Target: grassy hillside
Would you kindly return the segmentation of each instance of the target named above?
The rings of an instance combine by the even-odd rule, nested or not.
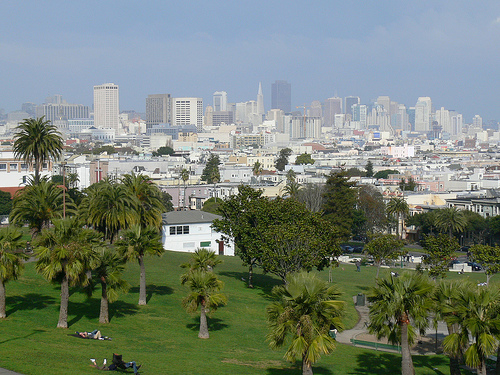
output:
[[[270,303],[269,294],[273,286],[281,282],[277,278],[257,272],[255,276],[255,289],[248,289],[242,279],[248,276],[238,257],[223,257],[224,263],[216,268],[216,272],[224,282],[229,301],[227,306],[219,309],[209,320],[210,340],[197,339],[198,315],[188,315],[181,306],[181,300],[189,290],[178,282],[182,269],[178,266],[187,260],[188,254],[168,252],[161,258],[147,258],[148,305],[138,307],[139,268],[137,264],[129,264],[125,276],[132,286],[132,290],[110,306],[111,323],[107,325],[98,324],[100,290],[95,291],[94,298],[88,299],[76,289],[72,290],[69,308],[69,330],[57,329],[59,302],[59,286],[48,283],[34,271],[34,263],[29,263],[21,280],[7,284],[7,319],[0,321],[0,366],[28,375],[95,374],[97,370],[89,366],[91,358],[97,358],[99,365],[105,357],[110,361],[113,351],[123,355],[125,361],[134,360],[144,365],[140,372],[144,374],[301,374],[300,367],[283,360],[284,350],[272,351],[264,339],[267,331],[265,308]],[[338,344],[336,351],[332,355],[323,357],[314,367],[315,374],[383,374],[399,372],[400,356]],[[375,269],[365,266],[360,273],[354,272],[355,266],[347,265],[333,270],[334,280],[343,291],[347,307],[344,322],[350,328],[358,321],[352,302],[352,296],[365,291],[374,283]],[[447,374],[447,358],[443,356],[416,357],[417,374]],[[99,328],[104,335],[112,337],[112,341],[86,340],[69,336],[76,331],[89,331]],[[329,271],[322,271],[321,276],[327,280]],[[474,275],[473,278],[483,281],[484,275]],[[454,274],[450,277],[466,277]]]

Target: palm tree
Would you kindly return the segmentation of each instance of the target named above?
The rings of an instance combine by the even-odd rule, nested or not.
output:
[[[189,179],[190,175],[188,170],[184,168],[183,168],[180,173],[180,176],[183,181],[184,187],[184,191],[183,208],[187,207],[186,206],[186,183]]]
[[[116,301],[120,292],[127,292],[129,288],[129,284],[122,278],[122,274],[125,268],[126,259],[122,256],[118,254],[115,250],[108,247],[102,247],[98,252],[98,256],[96,261],[96,265],[92,272],[96,283],[100,283],[101,287],[101,298],[99,322],[104,324],[109,323],[109,303]]]
[[[15,157],[22,160],[29,165],[33,166],[35,174],[34,183],[38,184],[40,180],[40,172],[44,163],[50,160],[57,160],[61,156],[63,148],[63,141],[61,135],[56,126],[49,121],[45,121],[43,116],[36,119],[26,119],[17,126],[14,138],[14,144],[13,149]]]
[[[256,161],[252,167],[252,170],[253,174],[257,177],[257,181],[262,172],[263,172],[263,168],[262,164],[258,161]]]
[[[300,184],[296,181],[296,175],[295,170],[291,169],[287,172],[286,177],[287,181],[284,190],[285,194],[286,194],[291,198],[296,199],[299,193],[300,188]]]
[[[392,198],[387,205],[387,210],[388,214],[396,216],[397,221],[396,232],[397,236],[401,238],[399,229],[401,224],[401,230],[404,225],[404,221],[405,217],[409,215],[409,207],[406,201],[402,198]]]
[[[500,293],[497,289],[469,284],[468,288],[461,290],[456,301],[456,306],[451,306],[444,311],[449,314],[448,322],[452,324],[456,324],[460,327],[458,332],[453,333],[446,337],[443,342],[444,350],[448,353],[455,355],[460,355],[464,347],[468,347],[463,354],[466,365],[478,369],[478,374],[487,375],[486,360],[488,356],[494,354],[498,345],[497,339],[500,334],[500,318],[498,314],[498,307],[500,300]],[[472,343],[468,342],[472,337]]]
[[[101,246],[101,241],[102,235],[90,229],[82,229],[80,224],[76,218],[68,218],[61,220],[54,220],[53,227],[44,229],[36,239],[35,244],[36,247],[35,252],[38,259],[36,266],[36,270],[44,276],[48,281],[55,281],[61,284],[61,301],[59,319],[57,326],[59,328],[67,328],[68,309],[69,297],[69,285],[88,285],[89,279],[86,273],[92,269],[95,264],[96,258],[96,253],[95,249]]]
[[[137,198],[131,195],[127,188],[124,185],[110,179],[105,179],[86,188],[86,194],[81,203],[79,209],[79,214],[86,224],[105,234],[105,238],[112,243],[119,230],[127,228],[132,224],[138,222],[138,218],[136,208],[138,205]]]
[[[267,336],[271,348],[283,347],[287,336],[291,336],[291,342],[285,354],[286,359],[293,362],[299,357],[302,361],[302,374],[313,374],[312,365],[319,359],[321,354],[329,354],[335,348],[335,340],[329,336],[329,331],[332,327],[339,330],[343,328],[340,320],[345,302],[339,301],[341,295],[336,286],[330,285],[311,273],[302,272],[294,274],[289,274],[285,285],[274,286],[272,293],[276,301],[267,308],[268,319],[270,332]]]
[[[435,222],[436,227],[443,232],[448,232],[450,238],[452,237],[454,232],[463,232],[467,225],[467,219],[463,211],[459,210],[455,207],[451,207],[447,208],[444,208],[436,211]]]
[[[200,308],[200,327],[198,337],[204,339],[208,339],[209,337],[207,318],[207,313],[213,313],[219,306],[227,304],[227,296],[221,292],[223,286],[223,282],[219,280],[215,274],[211,271],[207,272],[201,269],[197,269],[192,272],[187,283],[190,289],[190,293],[183,299],[182,304],[188,313],[193,313]]]
[[[38,234],[43,228],[47,228],[53,219],[62,218],[64,209],[63,204],[63,190],[46,177],[44,177],[36,184],[32,179],[26,187],[16,193],[13,202],[13,208],[9,217],[10,222],[20,225],[28,223],[34,235]],[[73,204],[70,197],[66,197],[66,213],[70,214],[75,212]]]
[[[402,362],[402,375],[414,375],[414,370],[410,348],[416,336],[416,329],[420,330],[422,334],[428,325],[428,314],[433,305],[431,298],[434,286],[426,275],[407,272],[398,277],[391,276],[387,279],[377,279],[377,285],[369,292],[368,299],[372,304],[369,311],[370,323],[368,327],[370,333],[376,334],[378,338],[387,337],[392,344],[401,344]]]
[[[444,320],[446,323],[448,331],[448,336],[458,332],[459,325],[455,322],[450,322],[450,317],[453,321],[453,316],[455,312],[458,298],[460,294],[464,289],[464,282],[457,282],[441,280],[437,286],[433,298],[435,302],[435,308],[436,320]],[[461,375],[460,366],[460,359],[465,348],[459,348],[457,347],[456,353],[450,353],[450,375]]]
[[[222,260],[218,258],[216,254],[212,251],[205,248],[197,248],[191,256],[189,262],[181,264],[181,267],[187,269],[187,272],[181,276],[181,284],[184,285],[189,279],[191,274],[196,270],[201,270],[205,272],[212,271],[215,266],[222,263]]]
[[[20,250],[24,247],[25,243],[22,239],[22,232],[15,227],[9,226],[0,229],[0,318],[6,318],[6,294],[5,285],[8,281],[17,279],[24,267],[23,261],[26,257]]]
[[[123,176],[121,180],[128,194],[135,199],[134,209],[138,219],[142,227],[151,226],[160,228],[162,219],[161,216],[165,209],[161,199],[161,192],[156,184],[152,183],[148,176],[141,174],[130,173]]]
[[[147,305],[146,292],[146,271],[144,261],[145,255],[160,256],[165,252],[161,242],[161,236],[159,233],[157,228],[151,226],[143,228],[139,224],[135,224],[129,229],[123,232],[120,240],[116,241],[116,247],[120,254],[128,260],[136,259],[138,261],[140,268],[140,280],[139,305]]]

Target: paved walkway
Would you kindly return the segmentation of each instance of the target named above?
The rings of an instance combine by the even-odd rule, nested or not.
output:
[[[6,369],[0,368],[0,375],[22,375],[22,374],[11,371]]]

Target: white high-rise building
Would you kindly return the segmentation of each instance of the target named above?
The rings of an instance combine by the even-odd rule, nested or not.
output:
[[[105,84],[94,86],[94,125],[98,128],[108,128],[117,130],[118,132],[120,123],[119,120],[119,87],[113,83],[105,83]]]
[[[420,132],[425,132],[431,129],[432,102],[430,97],[419,97],[417,102],[415,106],[415,131]]]
[[[213,111],[227,111],[227,103],[228,105],[227,98],[227,92],[223,91],[218,91],[213,93]]]
[[[454,112],[451,117],[451,130],[452,130],[451,134],[454,136],[460,135],[462,134],[463,126],[463,115],[458,113]]]
[[[442,107],[438,110],[436,110],[435,117],[435,121],[437,121],[439,125],[442,129],[442,131],[453,135],[451,119],[449,111],[447,110],[443,107]]]
[[[478,128],[482,128],[483,122],[482,117],[478,115],[475,115],[472,121],[473,127]]]
[[[200,133],[203,129],[203,102],[202,98],[185,97],[183,98],[172,98],[172,126],[195,125]]]
[[[264,109],[264,101],[263,96],[261,83],[259,81],[259,87],[257,97],[257,115],[261,116],[261,117],[265,114]]]

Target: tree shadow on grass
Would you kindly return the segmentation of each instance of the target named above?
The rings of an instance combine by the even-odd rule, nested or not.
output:
[[[12,338],[1,341],[0,340],[0,344],[1,344],[16,340],[22,340],[39,333],[46,332],[48,332],[45,330],[37,329],[35,330],[34,330],[30,333],[23,336],[15,337],[17,338]]]
[[[228,325],[224,323],[221,319],[215,318],[211,318],[207,317],[208,326],[208,330],[211,331],[217,331],[228,328]],[[197,317],[193,317],[193,323],[190,323],[186,325],[187,328],[193,331],[199,331],[200,324],[200,320],[199,316],[195,316]]]
[[[173,293],[173,289],[167,286],[158,286],[154,284],[150,284],[146,286],[146,291],[147,295],[146,298],[146,302],[149,302],[153,295],[169,295]],[[132,293],[139,294],[140,290],[140,287],[134,287],[130,288],[129,293]]]
[[[68,315],[75,316],[68,321],[68,328],[85,317],[90,320],[99,318],[100,312],[100,299],[95,298],[91,298],[82,303],[69,302],[68,311]],[[110,322],[114,317],[122,317],[128,315],[136,314],[139,310],[137,305],[121,301],[116,301],[109,304],[109,318]]]
[[[7,316],[11,315],[20,310],[41,310],[47,307],[47,306],[55,304],[55,298],[37,293],[29,293],[23,296],[14,296],[6,298],[6,304],[9,309],[7,311]]]
[[[365,352],[358,355],[356,366],[349,374],[394,374],[401,373],[401,355],[374,351],[372,352]],[[445,375],[442,372],[436,369],[439,366],[447,365],[448,361],[445,357],[425,356],[412,356],[413,362],[415,368],[426,368],[430,370],[429,374]]]
[[[264,274],[258,274],[254,273],[253,278],[253,288],[261,291],[266,298],[270,299],[271,291],[275,285],[283,285],[282,281],[272,276]],[[222,271],[224,272],[219,272],[220,275],[228,277],[234,278],[243,282],[247,283],[248,276],[248,272]]]
[[[297,375],[302,374],[302,369],[301,365],[298,361],[295,366],[288,368],[270,368],[266,369],[266,374],[271,375],[290,375],[295,374]],[[327,375],[334,375],[334,372],[327,368],[321,366],[317,366],[313,365],[312,368],[314,374]]]

